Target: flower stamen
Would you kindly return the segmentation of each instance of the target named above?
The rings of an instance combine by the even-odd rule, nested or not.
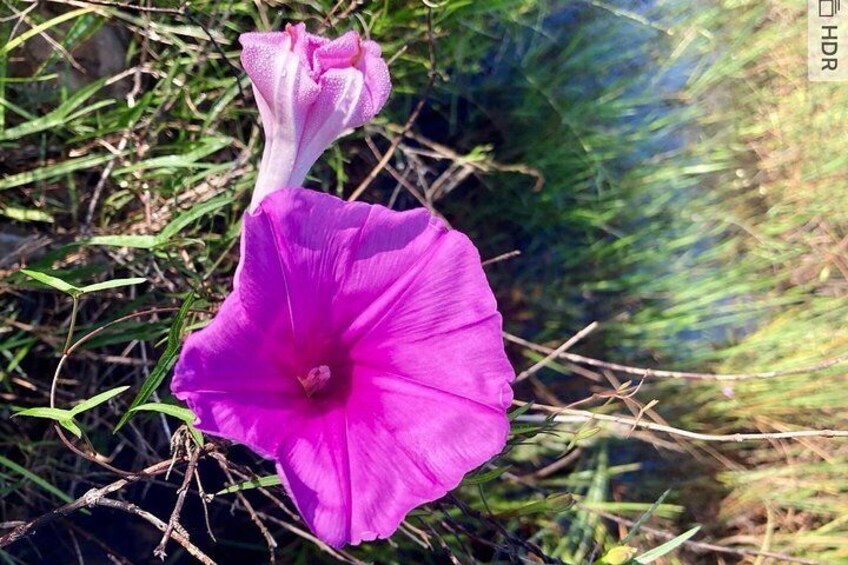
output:
[[[331,369],[326,365],[320,365],[309,370],[306,377],[298,376],[298,380],[303,387],[309,399],[315,394],[325,388],[331,377]]]

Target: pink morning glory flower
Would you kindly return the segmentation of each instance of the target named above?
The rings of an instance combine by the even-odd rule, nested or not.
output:
[[[468,238],[423,210],[396,212],[381,206],[351,203],[278,180],[262,186],[278,188],[253,199],[255,204],[244,216],[240,263],[231,292],[210,324],[187,338],[172,380],[171,390],[195,412],[199,430],[242,443],[275,463],[281,480],[307,525],[324,541],[335,547],[391,536],[410,509],[439,498],[459,484],[464,475],[499,453],[506,443],[514,373],[503,349],[501,317],[481,265],[479,254]],[[302,146],[288,147],[274,132],[287,127],[289,113],[271,113],[262,114],[272,150],[264,161],[303,155]],[[291,28],[278,44],[254,38],[244,44],[289,52],[298,37],[306,37],[306,59],[328,61],[314,56],[322,47],[336,43],[306,35],[302,28]],[[320,115],[357,116],[346,127],[374,113],[386,96],[382,93],[359,110],[362,98],[335,97],[336,110],[321,110]],[[306,118],[297,137],[302,144],[318,138],[329,144],[338,133],[323,133],[326,123]],[[274,96],[279,104],[298,95],[297,84],[283,81]],[[260,93],[266,74],[246,65]],[[262,172],[277,180],[279,169],[268,168]],[[261,55],[270,61],[278,57],[271,52]]]
[[[330,143],[348,130],[362,125],[379,112],[388,97],[391,88],[388,68],[381,56],[381,49],[374,41],[362,41],[356,32],[351,31],[333,40],[307,33],[303,23],[293,26],[289,24],[283,32],[242,34],[239,39],[243,47],[241,58],[244,67],[250,77],[266,135],[266,143],[250,210],[254,210],[266,195],[281,188],[302,186],[309,169]]]

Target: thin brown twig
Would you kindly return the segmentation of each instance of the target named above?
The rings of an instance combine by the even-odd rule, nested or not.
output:
[[[235,492],[236,496],[247,512],[251,520],[256,526],[265,540],[269,553],[269,562],[275,563],[275,552],[277,547],[277,543],[265,525],[259,517],[253,506],[240,490]],[[214,458],[230,483],[236,483],[229,469],[225,458],[220,455]]]
[[[147,521],[159,530],[164,531],[167,529],[167,524],[151,513],[142,509],[134,504],[106,498],[102,498],[97,503],[98,506],[102,506],[120,510],[127,513],[135,515]],[[205,565],[216,565],[214,560],[213,560],[201,550],[191,543],[187,536],[177,531],[172,531],[170,534],[171,538],[185,548],[188,553]]]
[[[737,442],[785,439],[816,438],[848,438],[848,430],[836,430],[832,429],[818,430],[804,430],[764,433],[748,433],[714,434],[701,433],[647,421],[643,421],[638,418],[627,416],[602,414],[588,411],[565,408],[533,403],[532,408],[553,414],[553,421],[557,423],[581,423],[593,421],[607,422],[627,427],[626,433],[631,433],[633,427],[664,433],[697,441],[733,443]],[[519,417],[519,421],[534,422],[543,422],[548,420],[548,416],[538,415],[525,415]],[[517,406],[525,406],[526,402],[514,399],[513,404]]]
[[[58,381],[63,367],[74,351],[87,341],[111,326],[130,319],[159,312],[170,311],[179,311],[177,307],[161,308],[155,308],[126,315],[101,326],[85,335],[71,345],[68,345],[72,339],[79,305],[79,298],[75,296],[69,329],[62,355],[54,372],[49,397],[49,404],[51,408],[55,408],[55,399]],[[75,454],[116,474],[126,477],[133,476],[133,472],[118,468],[104,461],[99,454],[88,454],[79,448],[67,437],[62,429],[58,424],[54,424],[54,429],[63,444]]]
[[[515,382],[519,382],[531,376],[546,366],[559,356],[569,349],[598,327],[598,322],[593,322],[582,329],[567,340],[561,345],[552,351],[544,358],[539,361],[529,368],[523,371],[516,377]]]
[[[187,464],[183,481],[179,489],[176,503],[171,514],[162,538],[154,551],[154,556],[158,557],[164,561],[166,555],[166,546],[180,517],[180,514],[182,510],[192,477],[195,473],[201,450],[198,448],[192,450]]]
[[[839,364],[848,362],[848,353],[825,360],[814,365],[801,368],[753,373],[732,373],[728,374],[688,372],[648,369],[608,362],[576,354],[564,352],[556,356],[578,364],[582,364],[600,368],[604,368],[628,374],[640,376],[647,378],[651,377],[696,380],[733,381],[756,379],[768,379],[786,376],[818,372]],[[540,353],[551,354],[554,349],[531,342],[504,331],[504,339]]]
[[[82,496],[73,501],[51,511],[23,524],[17,526],[9,532],[0,537],[0,547],[5,547],[33,533],[42,526],[83,508],[94,505],[99,499],[123,488],[130,483],[166,472],[171,460],[159,462],[140,471],[129,475],[103,487],[91,489]]]
[[[509,252],[501,254],[490,259],[482,261],[481,265],[485,267],[496,263],[508,260],[521,255],[521,250],[514,250]]]
[[[432,18],[432,9],[428,8],[427,15],[429,61],[428,80],[421,97],[398,134],[394,137],[388,149],[378,163],[361,182],[349,197],[348,201],[357,200],[388,164],[405,136],[412,128],[427,100],[437,77],[436,67],[437,63]]]

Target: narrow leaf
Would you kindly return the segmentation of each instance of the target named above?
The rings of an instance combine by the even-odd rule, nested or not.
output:
[[[157,412],[172,416],[188,424],[192,423],[196,420],[196,416],[190,409],[176,405],[161,403],[146,403],[132,408],[131,411],[150,411]]]
[[[217,492],[212,496],[216,496],[262,487],[280,485],[280,479],[278,475],[270,475],[255,479],[233,485]]]
[[[629,533],[618,543],[624,547],[638,532],[642,525],[644,525],[657,511],[670,493],[671,489],[668,489],[659,497],[645,513],[643,513],[630,529]]]
[[[98,394],[86,400],[71,408],[70,412],[73,417],[83,412],[91,409],[99,405],[124,392],[130,388],[129,386],[120,386]]]
[[[110,246],[115,247],[123,247],[145,249],[151,249],[160,244],[160,239],[152,235],[108,235],[104,236],[95,236],[84,241],[86,245]]]
[[[115,429],[116,433],[134,414],[134,409],[144,404],[152,394],[161,384],[165,378],[170,372],[176,362],[181,342],[181,334],[185,319],[194,301],[194,293],[189,294],[175,317],[169,332],[166,349],[154,368],[143,383],[139,392],[132,402],[128,410],[120,419]]]
[[[509,466],[497,467],[488,471],[477,473],[468,477],[463,480],[463,484],[468,485],[480,485],[491,481],[501,476],[509,470]]]
[[[74,415],[68,410],[45,407],[36,407],[19,411],[12,415],[12,418],[19,416],[52,419],[57,421],[71,418]]]
[[[147,278],[137,277],[132,278],[116,279],[93,284],[78,289],[83,293],[90,293],[108,289],[116,288],[138,284],[146,282]]]
[[[700,530],[701,526],[697,526],[684,533],[655,548],[636,557],[635,561],[642,565],[650,563],[675,550],[685,542],[696,534]]]
[[[73,419],[69,419],[65,420],[60,420],[58,423],[64,428],[69,431],[73,434],[78,438],[82,438],[82,431]]]
[[[21,272],[33,279],[55,289],[73,296],[78,296],[82,290],[56,277],[40,272],[27,269],[21,269]]]
[[[0,454],[0,464],[11,470],[23,476],[44,490],[53,494],[66,503],[70,503],[73,499],[67,494],[45,480],[4,456]]]
[[[232,197],[226,195],[220,197],[214,198],[196,205],[173,220],[161,231],[157,237],[165,241],[169,240],[176,235],[183,229],[201,217],[210,213],[232,202]]]

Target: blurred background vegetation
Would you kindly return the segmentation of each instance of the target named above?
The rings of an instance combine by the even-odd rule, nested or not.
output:
[[[0,522],[6,527],[48,511],[116,477],[67,450],[45,420],[9,418],[19,408],[47,405],[51,379],[68,330],[72,300],[21,275],[22,267],[51,273],[79,286],[119,277],[145,277],[148,283],[82,297],[76,331],[79,336],[133,311],[179,306],[191,290],[198,309],[213,311],[227,293],[237,258],[240,219],[249,199],[262,140],[248,81],[239,66],[237,36],[242,31],[278,29],[289,21],[306,21],[311,31],[335,34],[352,28],[381,42],[393,74],[394,94],[375,123],[338,141],[313,170],[307,186],[400,209],[425,205],[471,236],[490,263],[486,268],[503,310],[511,355],[519,373],[545,357],[544,348],[523,346],[520,339],[555,348],[592,322],[600,324],[568,352],[637,367],[730,374],[813,367],[848,350],[848,151],[848,90],[841,84],[807,82],[804,4],[787,0],[628,1],[426,0],[271,2],[195,0],[188,9],[175,2],[1,1],[0,22]],[[661,559],[674,563],[848,562],[848,442],[823,438],[706,443],[641,428],[549,421],[541,425],[517,422],[510,451],[449,498],[417,513],[392,541],[368,545],[334,557],[290,528],[297,525],[261,492],[217,496],[207,507],[215,543],[206,532],[203,503],[195,493],[187,497],[184,525],[201,548],[218,561],[267,561],[267,545],[245,510],[250,500],[268,524],[283,562],[343,559],[394,562],[555,560],[592,563],[620,544],[648,550],[699,524],[698,534]],[[516,386],[518,399],[558,406],[587,399],[580,407],[713,434],[845,428],[848,377],[840,365],[766,378],[667,377],[594,365],[570,358],[546,364]],[[174,314],[163,312],[109,327],[74,353],[58,386],[59,407],[123,384],[137,388],[157,367]],[[95,508],[53,523],[35,536],[0,551],[7,563],[146,562],[161,534],[131,517]],[[112,430],[134,394],[126,393],[80,416],[85,441],[120,467],[136,469],[167,458],[177,419],[140,414],[113,436]],[[173,506],[178,478],[134,484],[121,495],[165,519]],[[226,456],[249,477],[270,474],[273,468],[234,446]],[[199,470],[207,493],[232,483],[215,462],[203,462]],[[389,149],[390,163],[372,181],[368,174]],[[169,561],[190,559],[174,545]],[[165,384],[154,399],[168,401]]]

